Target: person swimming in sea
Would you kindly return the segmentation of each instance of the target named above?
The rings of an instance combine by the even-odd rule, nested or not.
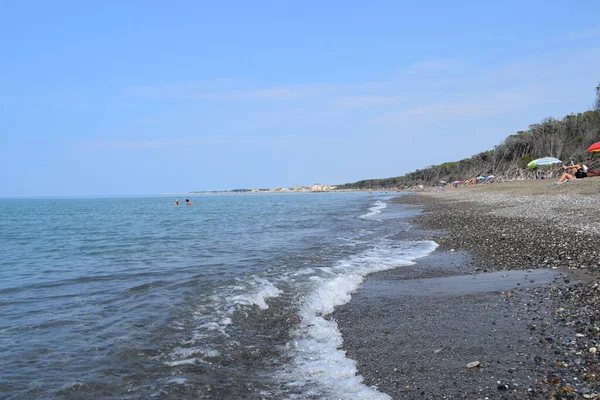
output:
[[[173,205],[178,206],[179,204],[179,200],[177,199],[176,198],[173,204]]]
[[[192,204],[192,202],[188,199],[184,200],[186,201],[186,205],[191,206]]]

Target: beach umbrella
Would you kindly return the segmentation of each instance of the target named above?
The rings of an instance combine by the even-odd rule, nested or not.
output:
[[[595,142],[597,143],[593,143],[587,150],[589,152],[600,152],[600,142]]]
[[[531,168],[535,168],[539,166],[550,165],[561,163],[562,163],[562,161],[556,158],[552,157],[545,157],[534,160],[527,164],[527,167]]]

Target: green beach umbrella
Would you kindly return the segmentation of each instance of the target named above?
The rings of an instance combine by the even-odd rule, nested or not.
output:
[[[562,161],[556,158],[552,157],[545,157],[534,160],[527,164],[527,167],[531,168],[535,168],[539,166],[550,165],[561,163],[562,163]]]

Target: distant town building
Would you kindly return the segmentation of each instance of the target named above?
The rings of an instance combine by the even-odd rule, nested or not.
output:
[[[284,192],[282,193],[297,192],[316,192],[331,191],[336,189],[336,186],[330,185],[319,184],[315,184],[311,186],[294,186],[290,188],[278,187],[270,188],[266,189],[256,188],[251,189],[250,192],[255,193],[277,193]]]
[[[335,190],[335,186],[329,185],[319,184],[315,184],[311,186],[310,190],[313,191],[328,191]]]

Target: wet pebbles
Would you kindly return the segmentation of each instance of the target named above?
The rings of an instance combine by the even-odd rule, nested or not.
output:
[[[394,399],[439,398],[573,399],[600,398],[600,271],[600,197],[591,195],[522,194],[494,192],[479,193],[459,190],[400,197],[399,201],[422,207],[423,213],[413,219],[413,223],[422,230],[423,238],[431,238],[441,245],[435,253],[403,271],[388,272],[371,277],[348,305],[339,308],[334,315],[344,336],[344,346],[349,356],[357,361],[359,371],[368,385],[375,385]],[[479,272],[538,268],[568,271],[550,284],[537,287],[516,286],[514,290],[451,297],[418,297],[377,291],[377,280],[412,279],[421,271],[426,275],[441,276]],[[443,270],[460,254],[461,258],[452,271]]]

